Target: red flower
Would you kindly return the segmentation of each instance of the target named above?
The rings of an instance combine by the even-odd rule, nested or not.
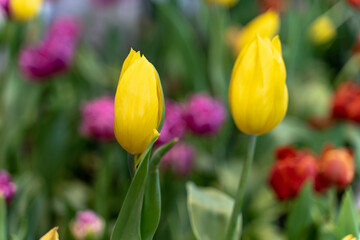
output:
[[[355,174],[355,168],[353,154],[349,149],[345,148],[335,148],[328,146],[326,146],[320,158],[319,165],[319,177],[328,182],[329,185],[334,185],[340,189],[344,188],[350,184],[351,184]]]
[[[355,54],[356,54],[360,53],[360,32],[357,37],[356,41],[352,49],[352,53]]]
[[[335,92],[333,99],[332,114],[332,118],[344,119],[348,119],[360,123],[360,85],[352,81],[348,81],[341,84]]]
[[[296,197],[306,180],[314,180],[317,172],[317,164],[315,156],[310,152],[303,150],[296,150],[292,147],[284,147],[276,150],[276,156],[277,160],[274,164],[270,172],[269,181],[277,196],[281,200],[283,200]]]
[[[265,12],[270,9],[274,10],[275,11],[280,13],[284,11],[286,9],[287,1],[285,0],[259,0],[259,4],[261,9],[261,11]]]
[[[360,10],[360,0],[347,0],[348,4],[355,8]]]

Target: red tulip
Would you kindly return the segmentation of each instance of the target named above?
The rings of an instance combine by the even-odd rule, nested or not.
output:
[[[269,181],[278,198],[282,200],[288,199],[296,197],[304,184],[307,180],[314,181],[317,171],[317,164],[315,156],[310,152],[303,150],[296,150],[292,147],[284,147],[276,150],[276,156],[277,160],[274,164],[270,172]]]
[[[320,158],[319,165],[319,173],[324,180],[331,184],[332,184],[341,189],[344,188],[350,184],[354,178],[355,172],[354,158],[352,153],[349,149],[345,148],[335,148],[327,146],[323,152]]]
[[[360,0],[347,0],[348,4],[357,9],[360,10]]]

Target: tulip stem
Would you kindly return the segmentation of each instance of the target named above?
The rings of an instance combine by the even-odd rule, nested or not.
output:
[[[131,179],[132,180],[135,174],[135,156],[129,153],[128,156],[128,166]]]
[[[249,139],[247,151],[247,155],[245,161],[243,165],[242,172],[240,179],[232,213],[231,218],[228,225],[226,237],[225,239],[228,240],[234,240],[236,236],[234,236],[237,223],[238,217],[241,212],[244,196],[247,179],[250,171],[254,156],[257,135],[249,135]]]

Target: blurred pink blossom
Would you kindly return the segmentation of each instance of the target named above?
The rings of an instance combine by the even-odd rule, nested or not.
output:
[[[192,145],[184,143],[176,143],[171,149],[168,153],[166,153],[161,162],[161,167],[164,169],[169,169],[179,176],[184,176],[188,174],[189,174],[193,167],[195,151]]]
[[[99,237],[103,234],[104,228],[104,223],[102,218],[97,215],[97,214],[90,210],[85,210],[87,211],[81,211],[77,213],[76,217],[72,222],[70,228],[72,233],[75,238],[75,239],[80,240],[89,238],[91,239],[95,237]]]
[[[114,135],[114,99],[108,96],[104,96],[99,98],[92,100],[84,104],[81,110],[82,120],[80,127],[80,132],[82,136],[93,138],[100,140],[113,140],[115,136]]]
[[[206,94],[203,93],[199,94],[195,94],[190,97],[186,106],[185,115],[185,119],[187,123],[188,128],[195,133],[200,134],[214,134],[218,132],[226,119],[226,110],[224,105],[221,101],[214,98]]]
[[[79,24],[75,19],[66,17],[64,18],[60,18],[55,20],[48,30],[43,40],[39,45],[25,47],[20,54],[19,63],[20,68],[24,74],[30,80],[35,82],[42,81],[51,76],[62,72],[68,69],[73,59],[80,32]]]
[[[186,122],[184,119],[183,110],[181,106],[176,102],[170,100],[166,100],[165,103],[165,117],[164,122],[159,138],[156,142],[157,145],[161,145],[166,143],[170,141],[175,138],[181,138],[184,134],[186,130]]]
[[[16,186],[12,180],[11,177],[7,171],[3,169],[1,169],[0,172],[0,195],[3,195],[7,203],[11,202],[10,201],[14,196],[16,192]]]
[[[9,4],[10,0],[0,0],[0,9],[1,7],[6,14],[7,15],[9,15]]]

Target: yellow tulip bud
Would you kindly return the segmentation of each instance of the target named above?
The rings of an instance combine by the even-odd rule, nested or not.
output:
[[[341,240],[357,240],[354,236],[353,238],[353,234],[352,236],[351,234],[346,236]]]
[[[206,0],[210,3],[214,3],[218,5],[227,7],[231,7],[236,4],[239,0]]]
[[[268,11],[260,15],[247,24],[237,35],[237,40],[234,49],[235,53],[237,54],[249,43],[255,39],[257,35],[263,38],[272,38],[278,33],[280,25],[280,18],[278,13],[272,10],[268,10]]]
[[[123,64],[117,88],[115,99],[115,113],[114,132],[117,140],[122,147],[128,152],[132,154],[139,154],[144,152],[151,140],[159,134],[157,130],[161,120],[163,112],[163,100],[161,84],[159,77],[155,68],[144,56],[140,56],[140,52],[136,52],[132,49]]]
[[[312,41],[313,42],[318,45],[324,44],[330,42],[336,35],[336,29],[334,25],[330,19],[326,16],[322,16],[318,17],[310,26],[309,31],[309,36]]]
[[[264,39],[258,36],[243,49],[238,56],[233,68],[229,90],[229,100],[231,112],[236,125],[242,132],[249,134],[260,135],[269,132],[278,125],[286,114],[288,103],[288,93],[286,83],[286,71],[284,62],[282,57],[281,44],[277,35],[271,42],[268,38]]]
[[[41,236],[40,240],[59,240],[59,236],[57,231],[58,229],[58,227],[55,227],[48,232],[42,237]]]
[[[11,16],[15,19],[19,21],[27,21],[35,17],[39,12],[42,6],[42,0],[10,0],[9,4],[10,12]]]

